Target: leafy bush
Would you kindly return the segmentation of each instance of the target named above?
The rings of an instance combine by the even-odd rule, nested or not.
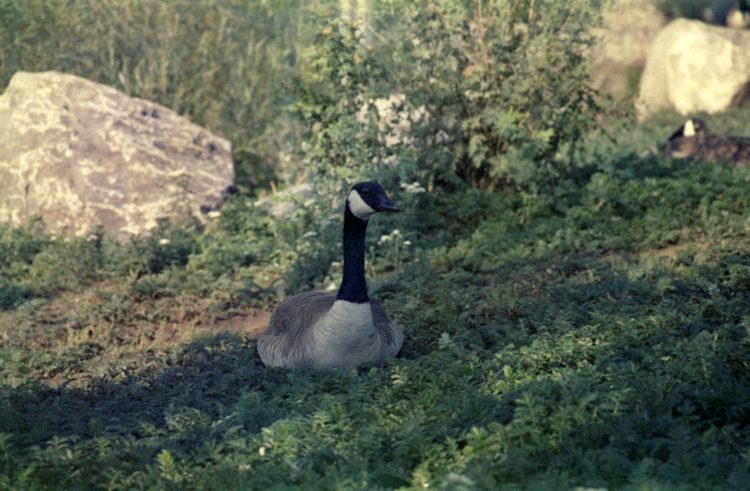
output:
[[[44,224],[38,219],[24,227],[0,226],[0,288],[1,292],[0,309],[16,304],[13,298],[26,299],[38,294],[74,289],[98,279],[103,262],[105,244],[113,244],[113,239],[105,236],[101,230],[96,231],[87,237],[71,239],[51,236],[44,231]]]
[[[7,224],[0,224],[0,276],[12,279],[25,275],[35,256],[51,243],[50,237],[44,231],[44,225],[40,220],[30,222],[26,227],[14,227]]]
[[[416,179],[427,184],[456,184],[458,177],[486,189],[512,184],[535,192],[563,178],[576,164],[574,157],[582,136],[593,126],[598,110],[589,87],[584,53],[589,42],[589,28],[597,21],[598,9],[585,1],[567,2],[516,0],[508,2],[438,1],[377,3],[370,24],[325,22],[308,55],[310,69],[302,73],[302,96],[298,108],[308,131],[306,158],[319,173],[338,182],[390,168],[407,183]]]
[[[8,309],[16,306],[33,296],[31,288],[11,283],[1,276],[0,277],[0,310]]]
[[[62,290],[72,290],[96,280],[100,278],[103,255],[104,234],[101,230],[83,238],[58,238],[35,256],[29,270],[29,282],[35,285],[41,292],[54,292]]]

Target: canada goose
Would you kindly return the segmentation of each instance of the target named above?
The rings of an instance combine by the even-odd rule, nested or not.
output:
[[[715,0],[711,6],[703,9],[703,19],[707,22],[725,26],[730,28],[741,29],[747,28],[750,24],[750,1],[746,0]]]
[[[750,164],[750,138],[730,135],[708,133],[705,123],[699,119],[689,119],[670,136],[667,142],[667,153],[674,158],[685,158],[689,157],[708,162],[732,162],[738,165],[745,165]]]
[[[289,368],[308,368],[319,371],[330,371],[338,368],[380,365],[397,354],[403,342],[403,333],[400,327],[389,319],[381,303],[368,297],[364,266],[366,228],[370,216],[378,212],[400,212],[381,185],[375,182],[362,182],[353,186],[347,195],[344,213],[343,240],[343,279],[337,294],[312,291],[296,295],[281,303],[272,315],[267,333],[259,338],[257,348],[262,362],[267,366]]]

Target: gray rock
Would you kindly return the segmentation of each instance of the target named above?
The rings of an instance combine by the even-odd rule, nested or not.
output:
[[[617,0],[610,3],[603,13],[603,26],[594,30],[597,43],[593,51],[591,74],[593,87],[606,93],[623,97],[645,65],[646,60],[651,43],[659,31],[667,22],[658,0]]]
[[[674,109],[685,115],[698,112],[716,113],[742,104],[747,97],[750,86],[750,31],[733,29],[709,25],[702,22],[679,19],[667,25],[653,41],[641,80],[639,97],[636,105],[639,119],[644,119],[655,112],[665,109]]]
[[[36,215],[41,216],[51,232],[84,235],[99,225],[119,237],[143,233],[154,227],[160,217],[190,214],[198,217],[221,204],[225,193],[233,184],[234,174],[229,142],[192,123],[169,109],[149,101],[129,97],[114,89],[71,75],[54,72],[35,73],[19,72],[13,76],[7,89],[0,99],[0,220],[18,224]]]

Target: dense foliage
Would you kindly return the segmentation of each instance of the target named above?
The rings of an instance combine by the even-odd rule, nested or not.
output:
[[[162,222],[152,234],[120,244],[99,230],[83,238],[50,237],[38,221],[19,228],[0,224],[0,489],[576,489],[738,489],[750,483],[750,169],[675,160],[644,153],[681,122],[675,114],[663,114],[637,127],[629,119],[608,120],[605,130],[588,131],[597,111],[584,80],[586,25],[597,17],[589,4],[545,1],[463,2],[376,1],[366,23],[341,24],[317,8],[319,29],[294,86],[305,139],[299,147],[314,195],[286,218],[276,219],[245,194],[236,195],[207,221]],[[260,139],[281,115],[258,108],[244,90],[248,49],[291,49],[283,38],[256,46],[264,12],[281,21],[303,13],[267,2],[212,1],[156,3],[146,0],[53,2],[0,0],[0,73],[5,83],[15,68],[71,70],[164,101],[226,131],[238,149],[254,139],[240,129],[255,108]],[[403,353],[386,367],[321,374],[266,369],[258,359],[253,338],[278,300],[305,288],[334,288],[340,277],[341,183],[375,176],[383,181],[405,213],[370,219],[366,259],[371,291],[406,329]],[[264,105],[292,66],[259,61],[254,79]],[[706,118],[717,130],[745,131],[748,112]],[[208,87],[225,94],[220,107],[204,105]],[[167,32],[144,19],[146,12],[157,13]],[[136,30],[149,40],[128,43]],[[111,44],[111,51],[81,49]],[[167,89],[157,83],[165,72]]]
[[[750,320],[748,170],[659,160],[632,160],[594,176],[586,187],[561,190],[558,211],[532,203],[517,193],[421,193],[398,233],[370,237],[372,289],[407,328],[403,355],[384,370],[347,370],[327,375],[269,370],[260,365],[252,341],[239,334],[218,334],[214,325],[233,310],[211,310],[207,297],[234,297],[236,311],[267,303],[268,294],[258,289],[237,297],[240,279],[258,278],[260,267],[245,233],[270,242],[257,246],[258,262],[264,250],[284,253],[283,240],[236,203],[209,231],[185,230],[183,240],[169,234],[177,249],[159,257],[158,244],[141,246],[163,260],[162,269],[135,264],[127,257],[135,245],[94,247],[87,241],[60,244],[31,231],[5,230],[1,246],[14,254],[3,267],[5,282],[25,291],[1,317],[3,394],[0,412],[2,486],[33,489],[66,487],[228,489],[304,486],[355,488],[435,487],[485,489],[512,486],[561,489],[579,486],[648,489],[737,488],[749,479],[747,417],[750,400]],[[31,271],[48,266],[61,247],[93,251],[68,255],[65,264],[100,264],[72,291],[36,290]],[[391,252],[396,241],[401,247],[398,258]]]
[[[533,191],[543,190],[569,175],[584,134],[593,126],[598,110],[588,83],[585,53],[590,41],[589,28],[596,23],[598,12],[589,1],[570,2],[515,0],[511,1],[469,2],[442,1],[428,2],[389,1],[373,12],[371,24],[329,22],[323,26],[309,55],[311,70],[307,71],[300,108],[311,136],[306,158],[323,173],[333,173],[337,180],[377,167],[396,167],[403,180],[416,178],[429,184],[455,184],[457,177],[487,189],[512,185]],[[377,37],[379,32],[389,32],[386,38]]]

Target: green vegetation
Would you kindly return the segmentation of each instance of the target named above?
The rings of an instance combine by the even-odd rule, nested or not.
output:
[[[704,11],[713,9],[711,8],[719,3],[708,0],[662,0],[661,4],[661,8],[669,18],[682,17],[704,20]]]
[[[120,244],[101,231],[79,239],[49,236],[40,223],[0,229],[0,489],[553,489],[598,488],[644,490],[741,489],[750,481],[750,170],[643,154],[682,122],[676,114],[663,114],[636,128],[630,119],[601,113],[575,75],[586,66],[573,64],[563,79],[544,71],[548,57],[515,74],[522,89],[513,100],[512,86],[482,81],[482,72],[450,71],[446,29],[476,31],[478,15],[492,17],[494,3],[431,2],[431,11],[397,0],[378,2],[371,24],[396,33],[419,26],[420,43],[392,36],[368,49],[366,30],[323,20],[307,57],[262,81],[271,89],[296,72],[294,108],[301,122],[284,143],[298,149],[317,195],[285,220],[273,218],[246,194],[235,195],[210,221],[163,222],[151,235]],[[374,176],[383,181],[406,213],[371,220],[368,242],[370,289],[405,328],[404,350],[388,367],[323,374],[266,369],[257,357],[253,337],[274,305],[287,294],[334,284],[340,276],[340,194],[342,182]],[[62,33],[107,25],[90,43],[118,39],[114,54],[142,48],[142,69],[158,66],[157,44],[126,42],[135,30],[155,37],[152,24],[130,21],[154,2],[0,2],[0,71],[7,82],[9,70],[76,67],[78,73],[98,79],[102,66],[81,55],[57,65],[45,59]],[[229,64],[261,28],[252,15],[265,8],[278,19],[300,19],[298,6],[216,1],[172,3],[157,12],[166,20],[179,8],[177,27],[226,11],[225,32],[205,24],[217,54],[193,61]],[[535,10],[525,35],[560,42],[544,56],[574,56],[586,33],[576,27],[597,16],[579,3],[570,8],[569,31],[559,31],[557,1],[503,2],[511,26]],[[229,134],[237,148],[253,139],[223,111],[200,113],[214,95],[190,89],[189,77],[208,77],[208,64],[167,78],[175,86],[153,97],[183,95],[191,107],[175,105]],[[713,130],[743,132],[750,115],[747,110],[705,118]],[[254,114],[263,129],[293,123],[271,110]],[[173,35],[195,50],[197,39],[176,27]],[[395,123],[381,118],[378,99],[388,100]],[[477,137],[510,139],[507,146],[484,147]],[[532,53],[509,50],[505,63],[518,64]],[[419,92],[419,77],[436,77],[436,89]],[[242,94],[239,77],[226,81],[226,94]],[[606,131],[590,131],[595,116],[607,122]],[[542,93],[531,91],[537,78],[551,82]],[[248,161],[239,160],[253,179],[260,175]],[[127,20],[119,25],[102,13],[111,11]],[[426,76],[436,55],[442,68]],[[280,179],[285,169],[274,163],[268,165]],[[415,46],[430,50],[421,63]],[[498,100],[515,108],[503,114]],[[84,14],[94,4],[102,15]],[[61,45],[78,54],[82,45]],[[517,108],[538,104],[529,114]]]
[[[467,489],[517,485],[543,489],[583,486],[649,489],[737,488],[748,479],[748,440],[750,291],[748,169],[634,159],[615,172],[595,174],[586,187],[561,190],[559,208],[552,210],[512,193],[421,194],[398,229],[412,243],[397,263],[389,253],[389,242],[372,241],[373,290],[406,327],[404,354],[388,368],[326,375],[268,370],[258,361],[252,341],[240,334],[215,334],[222,318],[268,301],[273,295],[249,282],[264,260],[250,257],[254,246],[228,212],[214,231],[186,233],[177,250],[163,256],[163,270],[129,260],[135,245],[99,247],[97,276],[63,294],[59,284],[34,284],[38,258],[68,256],[64,263],[79,269],[93,259],[79,251],[90,242],[33,241],[21,231],[3,234],[3,249],[19,251],[3,272],[27,270],[2,287],[15,307],[2,314],[2,468],[5,487],[211,488],[226,489],[296,486],[382,488],[465,483]],[[242,238],[232,245],[218,238],[236,234]],[[154,258],[159,244],[140,246]],[[195,248],[184,265],[179,251]]]
[[[415,6],[413,2],[392,1],[371,16],[376,31],[390,33],[375,43],[368,42],[368,29],[359,23],[340,29],[335,21],[323,26],[309,55],[311,70],[303,72],[303,96],[299,104],[312,142],[306,156],[313,164],[323,162],[318,174],[333,174],[337,181],[373,168],[373,164],[388,168],[398,161],[398,173],[403,180],[416,178],[431,185],[457,182],[457,177],[486,189],[515,186],[534,191],[547,188],[575,167],[583,136],[594,124],[598,109],[587,80],[588,74],[584,53],[590,43],[589,29],[599,17],[590,1],[556,2],[458,2],[445,0]]]

